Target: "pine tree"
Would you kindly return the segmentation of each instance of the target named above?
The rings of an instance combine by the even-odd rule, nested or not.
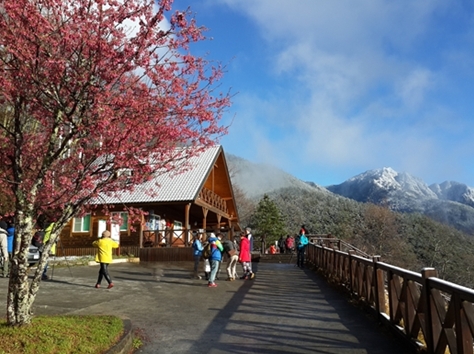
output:
[[[279,239],[283,235],[287,234],[284,222],[280,211],[274,201],[272,200],[265,194],[258,204],[255,212],[252,218],[252,224],[254,231],[254,235],[264,239],[266,244],[268,245]]]

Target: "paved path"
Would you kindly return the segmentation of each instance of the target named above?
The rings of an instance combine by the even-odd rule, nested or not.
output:
[[[133,327],[140,330],[146,337],[146,344],[137,352],[146,354],[203,353],[377,353],[391,354],[409,352],[406,348],[389,336],[374,322],[362,312],[348,303],[346,298],[326,284],[319,276],[308,270],[301,270],[289,264],[256,264],[257,276],[254,280],[228,282],[220,280],[217,288],[207,288],[205,280],[190,279],[191,263],[159,264],[120,263],[111,265],[109,269],[116,286],[112,290],[94,288],[98,266],[84,266],[54,269],[53,280],[42,283],[34,308],[36,314],[112,314],[131,319]],[[7,279],[0,278],[0,308],[5,306]]]

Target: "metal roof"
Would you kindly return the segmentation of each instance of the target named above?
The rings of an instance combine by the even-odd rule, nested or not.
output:
[[[101,204],[144,203],[177,202],[194,201],[197,197],[217,158],[222,151],[220,144],[207,149],[198,155],[191,157],[187,163],[188,168],[184,172],[178,173],[174,172],[157,174],[155,178],[145,183],[135,186],[134,190],[121,192],[112,197],[112,196],[101,195],[96,202]]]

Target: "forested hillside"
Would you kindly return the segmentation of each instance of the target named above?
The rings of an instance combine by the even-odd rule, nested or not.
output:
[[[372,255],[380,255],[385,262],[418,272],[425,267],[433,267],[437,269],[441,278],[466,286],[474,287],[474,265],[474,238],[453,228],[435,221],[424,215],[392,212],[387,208],[368,203],[361,203],[323,191],[318,188],[310,189],[291,186],[270,190],[263,188],[270,199],[277,205],[286,228],[286,233],[296,233],[303,223],[312,234],[329,234],[346,241]],[[253,218],[256,206],[264,195],[250,197],[246,194],[244,185],[235,182],[233,177],[233,182],[242,226],[253,226],[254,222]],[[258,238],[258,228],[254,231]],[[273,235],[276,240],[281,235]]]

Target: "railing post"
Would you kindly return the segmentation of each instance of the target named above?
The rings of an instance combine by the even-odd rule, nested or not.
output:
[[[373,256],[373,264],[375,284],[375,304],[378,315],[381,313],[385,313],[386,309],[385,302],[385,288],[384,275],[383,270],[379,269],[377,264],[380,260],[380,256]]]
[[[349,276],[350,288],[351,296],[354,292],[353,287],[353,266],[352,257],[353,251],[351,250],[348,251],[349,261]]]
[[[433,321],[432,323],[433,314],[436,310],[431,303],[431,290],[429,286],[429,277],[437,277],[437,271],[433,268],[423,268],[421,272],[422,278],[422,284],[423,288],[421,294],[423,298],[422,300],[424,304],[425,314],[425,329],[426,333],[423,333],[424,335],[428,353],[434,353],[435,347],[433,332]]]
[[[468,318],[467,320],[463,310],[462,300],[459,293],[453,293],[451,300],[453,306],[455,310],[454,313],[455,328],[457,345],[457,352],[464,354],[472,354],[474,350],[473,347],[473,339],[469,327]]]

